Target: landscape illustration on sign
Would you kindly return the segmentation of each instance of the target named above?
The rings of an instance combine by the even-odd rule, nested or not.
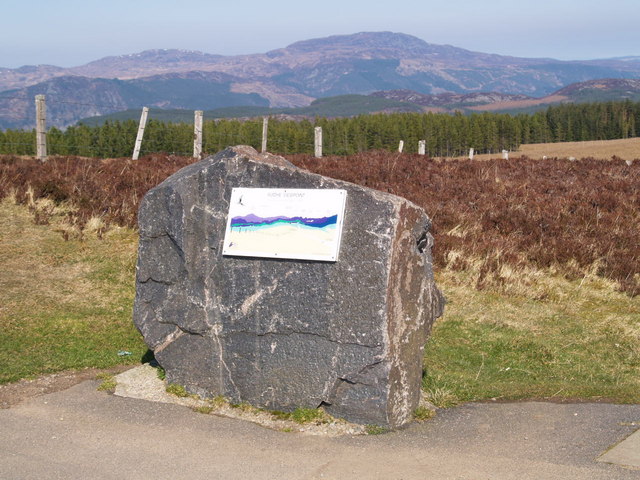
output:
[[[267,228],[284,224],[290,224],[313,228],[324,228],[337,223],[338,214],[327,217],[316,218],[298,217],[288,217],[282,216],[265,218],[257,216],[252,213],[244,217],[235,217],[231,219],[231,229],[237,229],[250,228],[252,229]]]
[[[223,255],[230,255],[336,261],[338,256],[342,226],[342,220],[346,195],[343,190],[327,189],[318,190],[305,189],[233,188],[223,250]]]

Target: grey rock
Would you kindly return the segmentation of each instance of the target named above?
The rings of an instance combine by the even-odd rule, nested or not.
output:
[[[274,155],[258,153],[249,146],[233,147],[183,169],[147,193],[139,210],[140,245],[138,255],[134,322],[165,371],[168,382],[182,384],[191,392],[207,397],[222,395],[234,402],[248,402],[254,406],[283,411],[323,406],[331,414],[357,423],[374,424],[395,428],[408,423],[420,400],[423,348],[434,320],[442,313],[444,301],[434,282],[432,270],[430,220],[422,209],[403,198],[307,172]],[[336,263],[276,259],[222,256],[222,247],[232,187],[307,188],[339,188],[347,192],[340,258]]]

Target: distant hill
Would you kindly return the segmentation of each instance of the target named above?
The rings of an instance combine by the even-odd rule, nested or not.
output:
[[[519,111],[528,112],[545,108],[558,103],[577,103],[619,101],[629,100],[635,102],[640,101],[640,79],[597,79],[584,82],[580,82],[569,85],[547,96],[535,99],[528,99],[499,102],[469,108],[476,111],[500,111],[514,113]]]
[[[284,48],[253,55],[226,56],[179,50],[151,50],[135,54],[103,58],[85,65],[69,68],[50,66],[28,66],[17,69],[0,68],[0,128],[31,128],[34,123],[32,112],[34,94],[47,94],[48,124],[63,127],[91,115],[102,115],[141,106],[170,109],[211,109],[234,106],[305,107],[315,99],[350,94],[367,95],[378,91],[409,90],[424,95],[437,95],[443,93],[488,95],[482,92],[540,98],[547,96],[570,84],[602,78],[620,79],[640,77],[640,62],[636,57],[583,61],[561,61],[548,58],[519,58],[471,51],[447,45],[435,45],[406,34],[387,32],[363,32],[301,41]],[[481,99],[452,99],[447,108],[456,103],[480,104]]]
[[[546,108],[551,105],[562,103],[575,103],[630,100],[640,102],[640,80],[600,79],[570,85],[547,96],[539,98],[490,92],[463,94],[444,93],[435,95],[422,94],[409,90],[378,91],[367,96],[361,95],[346,95],[324,98],[313,101],[309,106],[294,108],[275,108],[256,106],[236,106],[208,110],[204,113],[206,119],[225,118],[248,118],[262,116],[278,116],[288,118],[341,117],[380,112],[449,112],[460,111],[469,113],[485,111],[517,113],[527,113]],[[173,109],[150,109],[150,118],[167,122],[185,122],[189,123],[193,121],[193,110]],[[109,120],[117,120],[140,119],[140,108],[110,114],[82,119],[81,122],[90,125],[99,125]]]
[[[445,93],[434,95],[427,95],[407,90],[399,90],[375,92],[373,96],[417,104],[427,108],[434,108],[444,111],[458,110],[463,111],[488,111],[516,113],[520,111],[527,112],[548,107],[550,105],[561,103],[575,103],[617,101],[629,100],[634,101],[640,101],[640,79],[598,79],[585,82],[574,83],[543,97],[537,98],[524,95],[512,95],[493,92],[485,92],[466,94],[459,94]]]
[[[214,72],[189,72],[174,74],[166,74],[131,80],[90,79],[85,77],[72,76],[56,77],[40,84],[21,89],[0,92],[0,110],[5,114],[0,117],[0,128],[33,128],[35,113],[34,97],[38,94],[45,94],[47,99],[47,122],[49,126],[64,127],[75,123],[80,119],[145,106],[152,106],[168,109],[184,108],[189,109],[212,109],[238,105],[269,106],[269,101],[255,93],[242,93],[232,91],[232,78],[227,75]]]
[[[474,106],[492,104],[502,102],[507,102],[527,100],[531,100],[534,98],[524,95],[505,94],[496,92],[483,92],[464,94],[448,93],[450,92],[433,95],[423,94],[408,90],[393,90],[391,91],[385,91],[375,92],[370,95],[374,96],[403,102],[407,102],[427,107],[437,107],[450,110],[457,109],[461,109]]]
[[[640,101],[640,79],[599,79],[572,84],[557,91],[554,94],[566,97],[573,102],[590,102],[617,101],[627,99],[634,101]]]

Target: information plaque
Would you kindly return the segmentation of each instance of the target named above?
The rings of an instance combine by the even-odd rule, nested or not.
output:
[[[295,259],[335,262],[338,258],[342,231],[346,196],[346,191],[338,189],[285,189],[263,188],[233,188],[231,196],[224,241],[223,255]]]

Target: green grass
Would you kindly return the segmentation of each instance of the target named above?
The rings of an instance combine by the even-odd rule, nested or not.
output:
[[[169,384],[166,388],[166,392],[168,393],[176,396],[182,398],[188,397],[189,395],[184,386],[176,384]]]
[[[0,202],[0,283],[0,384],[60,371],[89,367],[106,368],[118,365],[138,363],[147,349],[131,321],[134,290],[135,257],[137,238],[135,232],[121,229],[113,230],[102,240],[86,235],[83,240],[75,239],[65,241],[59,231],[61,218],[51,217],[51,225],[34,225],[32,216],[25,207],[15,205],[7,200]],[[118,356],[119,350],[132,352],[132,356]]]
[[[323,409],[305,408],[300,407],[291,412],[271,411],[272,415],[278,419],[283,420],[291,420],[299,424],[316,423],[326,423],[332,419]]]
[[[102,373],[97,376],[97,379],[102,380],[101,384],[98,386],[98,390],[102,391],[113,392],[115,391],[117,386],[117,382],[114,376],[106,373]]]
[[[215,410],[214,406],[210,405],[202,405],[200,406],[194,407],[193,410],[198,413],[205,414],[209,414]]]
[[[262,410],[256,407],[255,407],[249,403],[244,401],[240,403],[229,403],[230,407],[242,412],[247,413],[256,413],[262,411]]]
[[[640,297],[633,298],[615,291],[615,286],[597,278],[586,278],[581,282],[573,282],[551,275],[538,279],[536,295],[540,295],[540,288],[547,289],[542,301],[522,295],[474,290],[460,281],[461,274],[439,274],[438,282],[448,299],[445,316],[437,322],[425,352],[423,387],[429,400],[437,406],[450,406],[460,402],[495,398],[514,399],[551,397],[569,399],[601,399],[627,403],[640,403]]]
[[[430,419],[434,417],[436,414],[435,410],[430,409],[424,406],[419,406],[419,407],[415,409],[414,414],[413,416],[415,420],[420,421],[425,421]]]
[[[365,432],[369,435],[381,435],[389,432],[389,429],[378,425],[370,424],[365,426]]]
[[[161,366],[157,366],[159,367],[156,367],[157,375],[158,379],[163,380],[167,379],[166,378],[166,371]]]

